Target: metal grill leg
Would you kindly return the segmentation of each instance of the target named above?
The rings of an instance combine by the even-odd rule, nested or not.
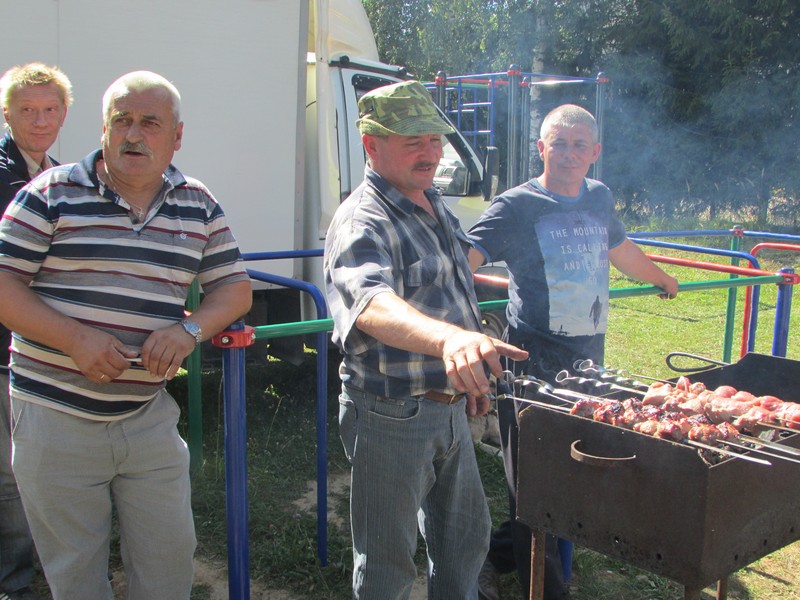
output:
[[[530,600],[542,600],[544,593],[545,550],[546,539],[544,531],[539,529],[532,529],[531,559],[530,586]]]

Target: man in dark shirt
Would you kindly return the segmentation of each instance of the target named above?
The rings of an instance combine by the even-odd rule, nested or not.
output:
[[[590,167],[601,153],[597,124],[591,113],[576,105],[563,105],[548,113],[542,124],[538,149],[545,168],[543,174],[497,196],[469,232],[474,247],[468,256],[473,270],[485,262],[504,261],[509,272],[508,341],[530,352],[528,360],[510,365],[509,370],[555,383],[555,375],[563,369],[571,370],[576,360],[590,359],[602,365],[609,304],[609,268],[610,264],[629,277],[663,288],[662,298],[674,298],[678,291],[678,280],[662,271],[626,235],[624,226],[616,214],[612,192],[599,181],[586,177]],[[487,561],[478,581],[482,596],[488,600],[499,598],[492,584],[493,571],[506,572],[516,567],[525,597],[529,595],[531,530],[515,519],[518,439],[517,413],[523,405],[505,399],[497,402],[510,498],[510,518],[492,538]],[[544,600],[568,599],[556,537],[548,536],[545,552]]]
[[[38,63],[31,63],[9,69],[0,80],[0,102],[8,130],[0,141],[0,207],[3,212],[19,190],[42,171],[59,164],[46,153],[55,141],[64,122],[72,97],[70,81],[59,69]],[[11,467],[11,448],[8,385],[8,373],[10,332],[0,324],[0,516],[0,597],[16,600],[36,597],[29,588],[33,573],[33,544]]]

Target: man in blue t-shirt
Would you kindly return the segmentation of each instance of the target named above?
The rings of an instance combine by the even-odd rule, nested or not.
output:
[[[469,256],[473,271],[485,262],[504,261],[509,271],[508,342],[529,351],[529,360],[510,364],[511,370],[551,381],[560,370],[571,369],[576,360],[590,359],[602,365],[609,304],[609,263],[628,276],[662,288],[661,298],[675,298],[679,282],[660,269],[626,235],[624,227],[615,212],[613,195],[602,182],[586,178],[590,166],[598,159],[601,149],[596,121],[590,113],[576,105],[563,105],[548,113],[542,124],[538,149],[545,166],[543,174],[497,197],[469,232],[474,247]],[[512,517],[494,536],[483,572],[507,572],[517,568],[526,598],[530,584],[530,529],[515,521],[516,502],[517,407],[511,401],[501,401],[498,406]],[[548,535],[545,566],[545,600],[568,598],[555,538]],[[493,591],[484,588],[484,596],[491,600]]]

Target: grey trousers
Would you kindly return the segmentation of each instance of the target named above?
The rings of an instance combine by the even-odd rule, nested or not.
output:
[[[12,397],[14,455],[13,466],[38,553],[54,600],[110,600],[113,596],[107,575],[112,525],[112,503],[118,516],[120,533],[120,550],[125,570],[128,600],[189,599],[193,575],[193,557],[196,541],[190,501],[189,453],[176,428],[180,409],[166,391],[162,392],[136,413],[117,421],[95,421],[71,415]]]

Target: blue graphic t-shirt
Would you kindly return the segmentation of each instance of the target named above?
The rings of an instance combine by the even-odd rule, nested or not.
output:
[[[613,197],[609,189],[599,181],[586,179],[580,195],[576,198],[560,197],[546,190],[534,179],[508,191],[496,198],[469,233],[476,246],[490,262],[504,261],[510,273],[508,319],[511,330],[515,330],[515,339],[568,338],[582,338],[605,334],[607,325],[609,290],[609,250],[625,241],[625,230],[615,213]]]

